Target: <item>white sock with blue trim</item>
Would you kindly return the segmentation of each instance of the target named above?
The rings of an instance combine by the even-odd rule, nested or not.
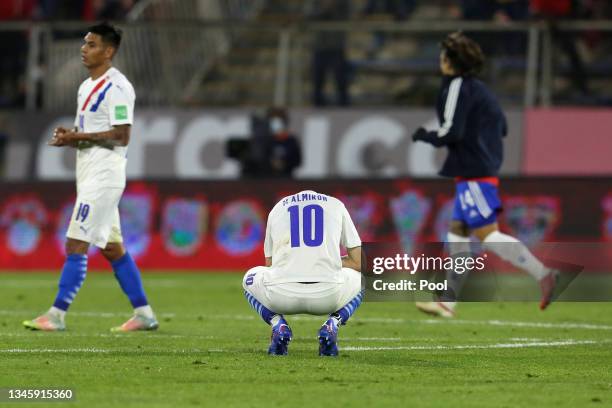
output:
[[[502,259],[527,272],[536,279],[540,280],[547,275],[548,270],[529,250],[521,241],[511,236],[497,231],[488,234],[483,243],[484,248],[493,252],[498,255]]]
[[[456,306],[458,296],[467,274],[467,272],[463,274],[457,274],[454,270],[450,269],[446,271],[446,278],[448,286],[450,290],[448,293],[443,293],[440,299],[445,306],[452,310],[454,310]],[[465,237],[448,231],[446,238],[448,246],[448,252],[451,257],[461,256],[462,255],[471,254],[470,237]]]
[[[277,325],[281,319],[282,317],[282,315],[276,314],[270,319],[270,325],[273,327]]]

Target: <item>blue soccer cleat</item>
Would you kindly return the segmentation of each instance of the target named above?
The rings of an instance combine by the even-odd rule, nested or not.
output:
[[[319,356],[338,356],[337,337],[338,331],[338,327],[334,318],[329,318],[323,325],[319,331]]]
[[[292,338],[292,332],[285,319],[281,318],[277,324],[272,328],[271,341],[268,352],[268,354],[273,355],[288,355],[288,344]]]

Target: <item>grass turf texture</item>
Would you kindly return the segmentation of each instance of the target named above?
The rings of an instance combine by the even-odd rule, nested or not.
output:
[[[110,273],[90,273],[67,318],[68,331],[61,333],[29,332],[21,327],[21,320],[33,318],[46,309],[54,297],[57,274],[0,274],[0,387],[38,388],[65,387],[74,388],[77,400],[68,406],[181,406],[297,407],[324,404],[336,407],[374,406],[539,407],[612,406],[612,303],[557,303],[541,313],[534,302],[461,304],[457,321],[434,320],[420,314],[411,303],[364,303],[349,324],[340,329],[340,358],[322,358],[317,355],[316,333],[325,318],[302,316],[288,319],[295,335],[286,357],[268,357],[269,329],[251,309],[242,295],[241,274],[145,274],[145,287],[161,323],[160,331],[147,333],[111,334],[109,328],[120,324],[130,316],[130,307]],[[35,403],[18,405],[41,407],[47,404]]]

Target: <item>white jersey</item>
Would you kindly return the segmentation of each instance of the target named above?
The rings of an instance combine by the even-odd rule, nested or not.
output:
[[[104,74],[95,80],[89,78],[80,85],[78,92],[77,114],[75,120],[75,125],[79,132],[87,133],[108,131],[117,125],[133,124],[133,116],[135,100],[135,93],[131,84],[123,74],[115,68],[111,68]],[[93,144],[89,142],[80,142],[77,152],[76,172],[77,186],[82,187],[96,186],[103,187],[125,187],[127,146],[104,146]]]
[[[272,266],[266,284],[273,284],[295,282],[328,282],[339,283],[344,282],[341,273],[342,265],[340,247],[352,248],[361,246],[361,240],[347,210],[342,202],[333,197],[311,191],[304,191],[284,198],[275,205],[268,217],[264,247],[265,256],[272,259]]]

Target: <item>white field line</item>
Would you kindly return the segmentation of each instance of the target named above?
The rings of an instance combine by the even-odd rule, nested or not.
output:
[[[3,288],[20,289],[34,289],[43,288],[56,289],[57,285],[58,277],[54,276],[53,279],[45,280],[3,280],[1,285]],[[160,279],[158,280],[148,280],[144,283],[146,287],[158,287],[162,288],[185,287],[190,287],[194,284],[177,280],[165,279]],[[118,282],[114,281],[101,281],[90,284],[98,288],[119,288]]]
[[[406,350],[458,350],[481,349],[512,349],[516,348],[545,347],[556,347],[582,345],[595,345],[610,344],[610,341],[580,340],[562,340],[564,341],[538,342],[512,343],[502,343],[478,345],[455,345],[445,346],[441,345],[433,346],[385,346],[377,347],[361,346],[353,347],[355,346],[341,347],[342,351],[383,351]]]
[[[429,346],[391,346],[387,347],[349,346],[340,348],[344,351],[387,351],[410,350],[416,351],[423,350],[447,350],[492,349],[536,348],[557,347],[584,345],[595,345],[610,344],[611,341],[579,340],[563,340],[565,341],[542,342],[512,343],[502,343],[475,345]],[[0,354],[55,353],[89,353],[94,354],[117,353],[128,353],[140,355],[150,353],[191,354],[205,352],[215,352],[219,353],[230,352],[235,352],[235,350],[213,349],[204,350],[196,349],[168,350],[144,350],[122,349],[80,348],[48,349],[50,348],[36,349],[13,348],[9,349],[0,350]]]
[[[98,312],[80,311],[72,312],[72,311],[68,313],[68,316],[79,316],[86,317],[107,318],[128,317],[132,314],[129,312],[124,312],[119,313],[115,312]],[[29,316],[34,317],[39,315],[44,312],[41,310],[36,311],[12,310],[0,310],[0,315],[15,316]],[[156,317],[163,318],[172,318],[176,317],[176,313],[159,313]]]
[[[421,324],[440,325],[449,324],[484,325],[506,327],[546,328],[555,329],[576,329],[599,330],[612,330],[612,325],[608,325],[593,323],[557,323],[535,322],[508,321],[496,320],[471,320],[449,319],[414,319],[392,318],[364,317],[354,317],[352,321],[357,322],[392,324]],[[252,320],[261,319],[257,316],[247,315],[224,315],[222,316],[218,315],[211,318],[216,318],[242,320]],[[317,321],[321,320],[321,317],[315,316],[298,315],[288,318],[292,320]]]
[[[545,341],[545,339],[539,338],[534,338],[516,337],[512,337],[507,340],[519,342],[536,342]]]
[[[132,338],[137,339],[146,338],[169,339],[195,339],[216,340],[220,340],[220,337],[200,335],[176,335],[170,334],[166,335],[157,333],[149,333],[151,332],[135,334],[139,337],[136,337],[131,333],[76,333],[62,332],[48,333],[48,332],[24,330],[22,333],[0,333],[0,338],[6,337],[9,338],[21,338],[23,337],[32,338],[37,335],[42,336],[59,336],[63,338]]]
[[[607,330],[612,330],[612,325],[608,325],[595,323],[558,323],[536,322],[509,321],[499,320],[472,320],[450,319],[414,319],[392,318],[364,317],[356,317],[351,321],[358,322],[392,324],[420,324],[443,325],[447,324],[466,325],[481,325],[507,327],[541,328],[554,329]],[[212,315],[204,317],[203,314],[179,314],[169,312],[156,314],[161,318],[172,318],[176,317],[185,318],[198,318],[202,317],[205,320],[240,320],[244,321],[261,320],[257,315],[228,315],[224,314]],[[72,311],[67,314],[73,316],[96,317],[104,318],[127,317],[131,316],[129,312],[122,313],[110,312]],[[19,316],[30,315],[35,316],[40,314],[41,310],[36,311],[12,310],[0,310],[0,315]],[[290,320],[300,321],[322,321],[323,317],[319,316],[296,315],[290,317]]]
[[[60,336],[63,338],[136,338],[181,339],[193,339],[216,340],[221,340],[225,337],[205,335],[167,335],[156,333],[141,333],[141,336],[135,337],[130,333],[79,333],[59,332],[51,334],[42,332],[37,332],[47,336]],[[342,337],[342,342],[400,342],[406,340],[399,337]],[[0,338],[32,338],[36,335],[31,331],[24,331],[20,333],[0,333]],[[308,341],[313,340],[317,336],[294,336],[293,340],[304,340]],[[435,341],[435,339],[418,339],[425,341]]]
[[[217,353],[218,349],[205,350],[197,349],[171,350],[164,349],[146,350],[138,349],[140,350],[128,349],[112,349],[90,348],[74,348],[52,349],[49,348],[39,349],[11,348],[13,349],[0,349],[0,354],[5,353],[5,354],[38,353],[89,353],[94,354],[117,353],[126,353],[137,354],[156,353],[179,354],[184,354],[199,353],[208,351]]]

